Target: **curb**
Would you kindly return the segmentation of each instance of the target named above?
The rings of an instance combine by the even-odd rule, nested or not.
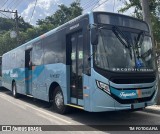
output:
[[[153,113],[160,114],[160,106],[155,105],[153,106],[149,106],[144,109],[144,111]]]

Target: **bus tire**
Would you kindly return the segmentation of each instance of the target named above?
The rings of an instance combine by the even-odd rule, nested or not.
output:
[[[14,98],[18,98],[19,96],[19,94],[17,92],[17,87],[15,81],[12,86],[12,94]]]
[[[60,87],[59,86],[55,88],[53,95],[53,107],[57,113],[64,114],[66,114],[68,112],[68,108],[65,104],[64,106],[64,99],[62,91]]]

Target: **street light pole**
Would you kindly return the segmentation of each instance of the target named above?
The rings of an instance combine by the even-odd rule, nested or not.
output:
[[[19,17],[18,19],[18,13],[16,9],[15,14],[16,27],[17,39],[18,44],[19,42],[19,32],[18,21]]]

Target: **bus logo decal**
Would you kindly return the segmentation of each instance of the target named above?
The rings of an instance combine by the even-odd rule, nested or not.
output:
[[[15,78],[19,77],[18,76],[18,74],[16,72],[15,74],[11,73],[10,76],[10,77]]]
[[[121,92],[120,95],[120,97],[125,97],[125,98],[127,97],[131,97],[136,96],[136,93],[132,92],[133,93],[129,93]]]
[[[70,26],[70,30],[72,30],[78,27],[79,27],[79,23],[75,25],[71,27]]]

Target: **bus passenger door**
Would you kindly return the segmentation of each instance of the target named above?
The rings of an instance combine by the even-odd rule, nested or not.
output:
[[[32,95],[32,61],[31,63],[32,55],[32,49],[28,49],[30,50],[26,50],[25,53],[25,80],[26,90],[26,94],[31,95]]]
[[[70,81],[71,92],[71,96],[72,98],[76,98],[76,102],[71,102],[74,103],[79,104],[79,99],[83,99],[83,91],[82,80],[83,64],[83,37],[82,32],[78,32],[76,33],[75,33],[70,36],[70,40],[72,48],[71,53],[71,73],[70,77],[71,76],[70,80],[71,82]]]

